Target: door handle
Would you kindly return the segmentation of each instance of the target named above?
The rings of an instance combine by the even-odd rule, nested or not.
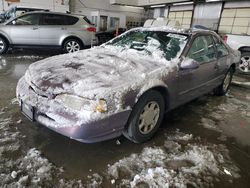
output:
[[[67,28],[63,28],[65,27],[61,28],[61,30],[67,30]]]
[[[38,30],[40,28],[36,27],[33,27],[33,30]]]

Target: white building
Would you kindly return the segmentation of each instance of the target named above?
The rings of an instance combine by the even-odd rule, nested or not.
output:
[[[154,13],[152,17],[167,17],[173,20],[178,20],[182,25],[182,26],[187,28],[193,25],[202,25],[206,27],[217,31],[221,33],[241,34],[246,35],[244,34],[250,35],[250,0],[195,0],[191,1],[181,0],[110,0],[110,3],[114,5],[127,5],[144,7],[146,9],[152,9]]]
[[[70,3],[70,10],[72,13],[81,14],[86,16],[96,25],[97,29],[97,31],[109,29],[112,29],[116,27],[120,27],[125,28],[127,24],[128,25],[134,26],[138,26],[142,25],[145,20],[145,12],[143,7],[136,7],[126,6],[112,5],[109,0],[71,0]]]
[[[2,12],[7,10],[12,6],[26,7],[35,8],[48,9],[52,11],[62,12],[66,12],[69,11],[69,0],[0,0],[0,12]]]

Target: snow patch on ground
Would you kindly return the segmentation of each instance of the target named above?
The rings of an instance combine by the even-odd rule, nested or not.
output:
[[[21,59],[32,60],[37,59],[41,59],[44,57],[33,55],[21,55],[19,56],[15,56],[16,59]]]
[[[204,128],[212,130],[219,132],[222,132],[222,130],[217,126],[215,121],[211,119],[206,118],[202,118],[201,120],[201,124],[202,124]]]
[[[41,152],[34,148],[25,151],[22,147],[19,141],[22,137],[18,131],[12,132],[10,128],[12,121],[9,117],[6,119],[0,119],[0,187],[52,187],[56,186],[61,187],[108,187],[113,186],[120,187],[124,186],[129,187],[186,187],[190,185],[196,187],[205,187],[212,186],[217,176],[221,175],[225,175],[232,179],[239,177],[239,170],[231,160],[228,154],[228,150],[223,145],[201,144],[200,139],[194,138],[192,134],[187,134],[183,133],[178,130],[172,133],[167,134],[164,145],[155,147],[146,147],[139,153],[135,153],[116,162],[108,166],[106,171],[100,174],[94,173],[90,176],[79,179],[72,179],[68,180],[62,177],[63,170],[55,166],[43,156]]]
[[[212,186],[214,181],[215,177],[224,173],[222,169],[227,168],[235,179],[239,177],[238,173],[239,169],[232,163],[228,157],[228,151],[222,146],[195,144],[189,143],[194,141],[192,135],[185,134],[177,131],[174,135],[169,135],[163,147],[145,147],[141,153],[131,155],[120,160],[114,164],[108,166],[108,173],[111,179],[115,179],[116,186],[143,187],[188,187],[186,186],[203,187]],[[188,143],[183,143],[183,140],[188,141]],[[224,153],[226,153],[226,157],[224,158]]]

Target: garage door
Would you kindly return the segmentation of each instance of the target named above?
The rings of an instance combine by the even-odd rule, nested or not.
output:
[[[250,35],[250,8],[236,8],[232,9],[224,9],[222,13],[220,22],[219,31],[220,33],[239,34],[246,34]]]
[[[179,21],[180,24],[185,28],[190,28],[192,19],[192,11],[174,11],[170,12],[168,17],[169,19]]]

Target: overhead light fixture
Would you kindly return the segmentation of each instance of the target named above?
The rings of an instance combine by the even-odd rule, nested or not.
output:
[[[126,5],[124,7],[128,8],[141,9],[145,9],[142,7],[132,6]]]
[[[206,0],[206,2],[218,2],[222,0],[220,0]]]
[[[189,2],[175,3],[174,2],[173,6],[184,5],[189,5],[195,3],[193,1],[189,1]]]
[[[165,7],[167,5],[164,4],[160,4],[162,5],[157,5],[149,6],[152,8],[156,8]]]

